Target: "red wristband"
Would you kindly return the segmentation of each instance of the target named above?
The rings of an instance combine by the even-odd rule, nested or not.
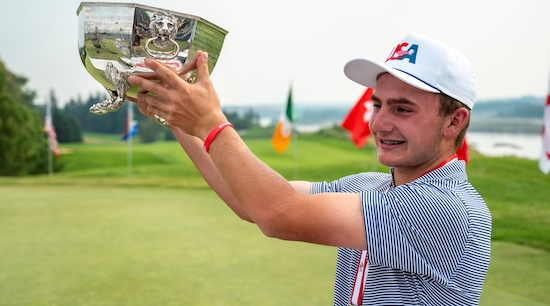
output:
[[[204,142],[204,146],[203,146],[206,152],[209,153],[209,149],[212,142],[219,133],[219,132],[225,128],[230,126],[233,127],[233,125],[229,122],[227,121],[220,124],[213,128],[211,132],[209,133]]]

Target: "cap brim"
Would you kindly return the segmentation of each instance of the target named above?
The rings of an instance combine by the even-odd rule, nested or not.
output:
[[[440,93],[441,91],[408,74],[384,64],[380,64],[376,62],[366,59],[356,59],[348,62],[344,67],[344,73],[348,78],[357,83],[370,88],[376,88],[377,80],[381,73],[387,72],[400,80],[416,88],[429,92]]]

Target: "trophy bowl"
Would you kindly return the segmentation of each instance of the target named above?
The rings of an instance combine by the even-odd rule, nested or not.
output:
[[[116,111],[120,108],[127,96],[135,98],[141,88],[128,84],[128,77],[132,74],[154,73],[144,65],[144,59],[148,57],[155,58],[178,74],[187,60],[192,58],[198,49],[208,52],[209,69],[211,73],[215,66],[222,48],[227,31],[200,17],[158,8],[132,3],[96,2],[82,2],[77,10],[78,22],[78,46],[80,57],[87,72],[107,90],[109,98],[103,102],[92,105],[90,111],[95,114],[105,114]],[[196,81],[196,71],[186,80],[191,83]],[[164,123],[162,118],[156,118],[160,123]]]

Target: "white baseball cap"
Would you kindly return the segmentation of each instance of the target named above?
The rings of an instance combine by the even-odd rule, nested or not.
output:
[[[376,88],[377,79],[381,73],[387,72],[404,82],[419,89],[435,93],[443,93],[461,102],[469,108],[473,108],[476,98],[476,80],[474,71],[472,66],[466,58],[456,50],[434,39],[415,33],[411,33],[402,40],[391,52],[385,63],[378,63],[369,59],[355,59],[348,62],[344,68],[345,75],[350,79],[366,87]]]

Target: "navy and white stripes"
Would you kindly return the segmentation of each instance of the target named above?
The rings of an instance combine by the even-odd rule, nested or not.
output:
[[[464,163],[460,161],[454,161],[421,177],[410,183],[392,188],[391,174],[373,173],[363,173],[346,177],[329,183],[313,183],[311,192],[356,192],[361,194],[369,261],[369,271],[363,297],[363,305],[477,305],[489,264],[490,252],[491,217],[484,201],[473,187],[468,183]],[[338,252],[335,284],[334,305],[349,305],[351,291],[361,251],[341,248]]]

